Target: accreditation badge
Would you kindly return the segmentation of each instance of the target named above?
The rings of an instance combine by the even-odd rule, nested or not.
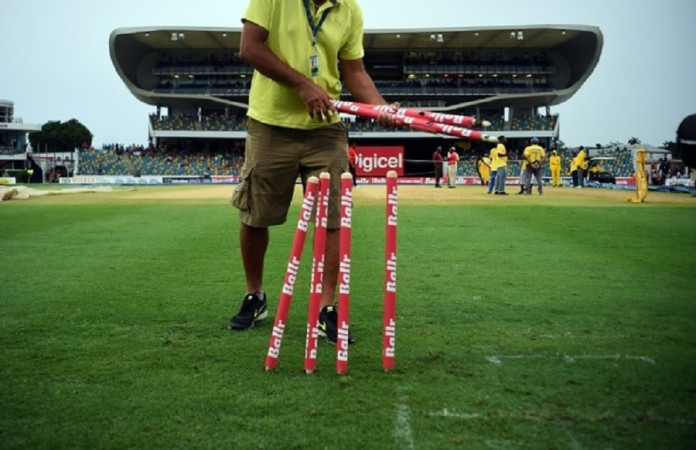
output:
[[[319,58],[317,53],[311,55],[309,59],[310,67],[310,73],[312,77],[314,77],[318,76],[319,72]]]

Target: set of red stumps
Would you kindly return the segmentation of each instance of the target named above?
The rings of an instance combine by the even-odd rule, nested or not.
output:
[[[295,286],[299,271],[308,230],[316,206],[313,240],[313,256],[307,324],[304,364],[305,373],[311,374],[315,371],[318,346],[320,304],[324,269],[330,177],[329,173],[322,173],[319,178],[310,177],[307,181],[285,276],[268,348],[265,365],[267,371],[276,368]],[[337,317],[336,370],[340,375],[348,372],[350,306],[351,244],[353,199],[352,194],[353,181],[349,172],[341,176],[340,191],[340,224]],[[398,188],[396,172],[390,171],[386,178],[385,262],[384,305],[382,351],[382,367],[386,372],[394,368],[396,317],[397,217]]]
[[[266,360],[266,370],[272,370],[276,368],[308,229],[316,205],[313,251],[313,260],[307,323],[304,369],[308,375],[316,369],[319,311],[322,289],[330,177],[329,173],[321,173],[319,179],[310,176],[307,183],[268,349]],[[488,127],[490,123],[473,117],[405,108],[396,109],[389,105],[375,105],[335,100],[332,106],[339,112],[376,120],[385,114],[392,116],[396,125],[409,127],[414,130],[437,134],[444,134],[469,140],[497,143],[497,138],[470,128],[476,126]],[[339,374],[345,374],[348,369],[352,210],[352,176],[347,173],[341,176],[340,216],[339,271],[336,354],[336,369]],[[385,273],[382,354],[382,368],[389,372],[394,366],[396,321],[395,320],[397,251],[396,247],[397,227],[397,173],[390,170],[386,179]]]

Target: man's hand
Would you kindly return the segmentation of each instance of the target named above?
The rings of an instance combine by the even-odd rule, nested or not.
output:
[[[322,121],[326,120],[328,122],[330,121],[332,116],[338,114],[331,101],[332,99],[324,89],[307,78],[307,82],[302,84],[298,91],[300,97],[306,106],[308,114],[313,118]]]
[[[387,128],[401,128],[396,123],[394,114],[383,113],[378,117],[377,121],[380,126]],[[395,102],[389,105],[390,109],[396,111],[401,107],[399,102]]]

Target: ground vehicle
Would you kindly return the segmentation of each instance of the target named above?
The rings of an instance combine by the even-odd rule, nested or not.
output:
[[[616,178],[612,170],[614,159],[613,157],[593,157],[589,159],[587,172],[588,180],[603,183],[616,184]]]

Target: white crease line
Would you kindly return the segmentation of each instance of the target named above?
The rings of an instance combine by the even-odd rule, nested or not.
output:
[[[629,361],[638,361],[655,364],[655,360],[648,356],[620,355],[622,354],[608,355],[582,355],[574,356],[562,354],[556,355],[532,354],[530,355],[491,355],[484,358],[489,362],[495,364],[502,364],[502,359],[543,359],[562,358],[567,363],[573,363],[577,360],[607,360],[620,361],[624,360]]]
[[[467,413],[452,409],[444,408],[441,410],[426,414],[431,417],[440,417],[449,419],[472,420],[476,420],[481,419],[485,420],[510,419],[519,420],[555,422],[559,420],[553,416],[544,416],[536,414],[517,414],[493,413],[485,415],[477,413]],[[610,420],[602,415],[597,416],[574,416],[572,420],[587,422],[605,422],[609,421],[616,422],[635,423],[635,422],[658,423],[681,425],[692,425],[696,424],[694,420],[686,418],[674,418],[654,416],[613,416]]]
[[[623,335],[579,335],[569,332],[562,334],[542,334],[534,336],[538,338],[553,339],[575,339],[598,340],[613,340],[632,339],[641,338],[637,336]]]
[[[438,416],[448,418],[467,419],[474,419],[481,418],[483,415],[476,413],[464,413],[456,411],[451,411],[446,408],[443,408],[442,412],[430,414],[432,416]]]
[[[586,355],[576,356],[575,359],[611,359],[618,361],[619,360],[635,360],[653,364],[656,362],[653,358],[647,356],[643,356],[623,355],[617,354],[615,355],[609,355],[605,356],[599,355]]]
[[[409,410],[407,403],[407,398],[401,397],[399,402],[396,406],[396,412],[394,420],[394,427],[393,434],[397,442],[397,448],[415,449],[410,423]]]
[[[583,448],[583,447],[574,434],[567,427],[563,427],[563,430],[567,437],[569,438],[570,442],[570,448],[572,449],[576,449],[578,450]]]

